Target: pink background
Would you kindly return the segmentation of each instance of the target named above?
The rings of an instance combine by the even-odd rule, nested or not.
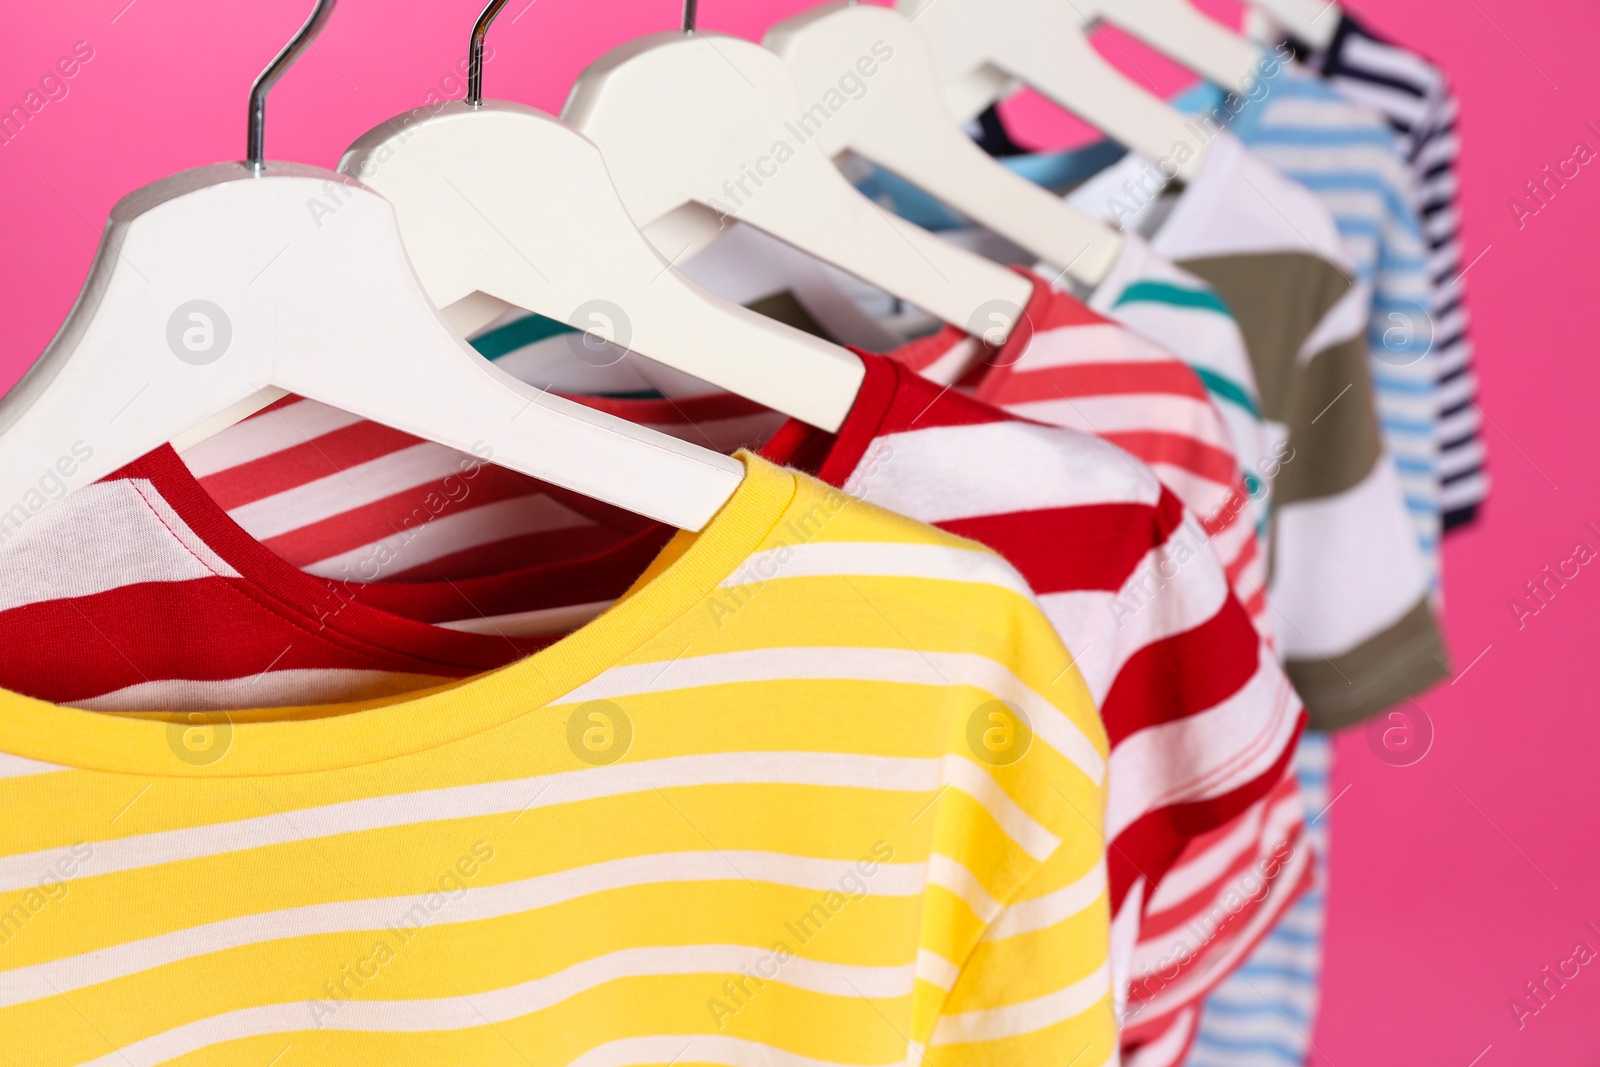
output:
[[[1590,0],[1353,0],[1381,30],[1430,54],[1452,73],[1464,102],[1465,241],[1496,490],[1483,523],[1446,543],[1447,630],[1460,675],[1420,702],[1435,734],[1431,752],[1409,768],[1379,762],[1361,731],[1341,738],[1334,810],[1334,865],[1325,1008],[1313,1036],[1320,1061],[1344,1067],[1403,1065],[1590,1067],[1600,1062],[1600,963],[1587,966],[1519,1030],[1507,1001],[1583,941],[1600,952],[1600,795],[1594,762],[1600,743],[1593,688],[1600,616],[1600,568],[1587,567],[1521,628],[1508,604],[1544,567],[1567,559],[1580,538],[1600,551],[1600,472],[1593,459],[1595,248],[1600,239],[1600,165],[1590,164],[1520,229],[1507,201],[1581,140],[1600,151],[1600,8]],[[127,191],[183,168],[242,156],[248,84],[309,10],[311,0],[92,0],[64,5],[8,0],[0,26],[0,109],[16,104],[82,40],[95,54],[11,144],[0,144],[0,308],[0,387],[8,386],[46,345],[79,289],[110,205]],[[268,129],[269,156],[332,166],[355,135],[436,93],[461,95],[450,74],[463,55],[478,0],[442,0],[424,5],[345,0],[321,41],[274,93]],[[676,24],[674,0],[512,0],[492,37],[487,93],[556,110],[581,66],[615,43]],[[808,0],[706,0],[702,26],[752,37]],[[1009,104],[1015,132],[1036,144],[1065,145],[1086,132],[1035,101]],[[1120,37],[1103,42],[1114,60],[1164,92],[1188,80],[1175,68]]]

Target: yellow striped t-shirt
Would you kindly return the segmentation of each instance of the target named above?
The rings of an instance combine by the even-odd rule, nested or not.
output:
[[[1101,824],[1107,743],[1079,675],[1019,576],[988,550],[843,496],[825,485],[746,456],[747,480],[705,532],[681,535],[629,596],[591,625],[515,666],[442,688],[358,705],[223,713],[105,714],[0,696],[0,1064],[301,1067],[409,1064],[806,1067],[904,1064],[1104,1064],[1114,1056]]]

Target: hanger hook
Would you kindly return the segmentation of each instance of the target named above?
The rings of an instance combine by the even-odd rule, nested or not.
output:
[[[319,0],[306,22],[253,84],[250,96],[248,128],[247,165],[258,172],[264,169],[264,128],[267,96],[281,76],[292,66],[323,30],[338,0]]]
[[[483,98],[482,89],[485,43],[489,27],[506,4],[508,0],[490,0],[474,26],[469,52],[468,89],[466,103],[475,108],[481,107]]]
[[[687,35],[692,35],[696,32],[697,24],[697,0],[684,0],[683,19],[683,32]]]

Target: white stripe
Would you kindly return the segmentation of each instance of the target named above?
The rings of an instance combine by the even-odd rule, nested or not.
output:
[[[309,936],[478,922],[532,911],[623,888],[670,883],[728,881],[738,890],[746,880],[824,891],[840,890],[840,879],[855,868],[849,863],[769,852],[731,851],[664,853],[624,858],[489,887],[467,889],[454,898],[436,893],[312,905],[223,920],[0,973],[0,1007],[8,1007],[132,975],[173,962],[256,944]],[[866,882],[868,894],[890,897],[918,896],[925,890],[925,864],[885,864]]]
[[[1401,90],[1357,77],[1341,75],[1331,80],[1339,92],[1359,104],[1400,122],[1413,129],[1427,118],[1427,102]],[[1403,138],[1401,143],[1411,143],[1415,138]]]
[[[1186,851],[1184,861],[1173,865],[1163,877],[1150,902],[1150,910],[1153,914],[1170,909],[1186,901],[1219,879],[1239,857],[1263,844],[1262,827],[1269,797],[1258,801],[1234,819],[1225,835],[1211,841],[1203,851],[1191,857]]]
[[[1337,495],[1294,503],[1279,509],[1275,571],[1269,600],[1287,622],[1278,631],[1280,650],[1286,659],[1319,661],[1347,653],[1400,620],[1424,597],[1427,585],[1422,560],[1393,465],[1384,457],[1360,483]]]
[[[482,461],[442,445],[424,442],[230,510],[229,516],[258,540],[266,540],[339,515],[414,488],[469,470]]]
[[[984,941],[994,941],[1022,935],[1053,926],[1072,918],[1097,903],[1107,890],[1107,877],[1104,859],[1092,870],[1077,881],[1043,896],[1007,905],[984,934]]]
[[[933,985],[947,992],[953,988],[961,973],[960,968],[936,953],[926,949],[919,949],[914,976],[918,979]]]
[[[986,657],[963,653],[916,652],[897,648],[820,647],[774,648],[682,658],[666,664],[650,663],[615,667],[563,697],[558,703],[576,703],[697,687],[780,680],[838,680],[938,686],[967,685],[1014,704],[1026,713],[1035,735],[1079,768],[1097,786],[1104,781],[1105,763],[1094,743],[1056,706],[1038,694],[1002,664]]]
[[[1161,640],[1193,630],[1215,617],[1224,605],[1229,591],[1225,575],[1208,546],[1204,532],[1189,514],[1165,543],[1148,551],[1117,592],[1083,591],[1042,594],[1038,599],[1045,614],[1071,652],[1097,706],[1101,706],[1118,674],[1134,655]]]
[[[1020,413],[1040,406],[1072,412],[1074,416],[1071,422],[1050,420],[1053,425],[1069,425],[1096,436],[1128,432],[1152,432],[1186,437],[1226,452],[1232,453],[1232,443],[1210,397],[1181,396],[1162,392],[1133,393],[1121,393],[1104,396],[1083,396],[1045,402],[1041,406],[1033,402],[1007,406]]]
[[[461,632],[516,637],[563,636],[594,620],[615,605],[616,601],[597,601],[588,603],[493,616],[477,616],[473,618],[436,623],[441,628]]]
[[[1124,1067],[1177,1067],[1189,1045],[1189,1040],[1197,1021],[1197,1010],[1191,1009],[1181,1013],[1172,1019],[1164,1033],[1154,1040],[1148,1041],[1123,1059]]]
[[[716,451],[730,454],[742,448],[758,449],[785,423],[786,417],[780,413],[763,412],[755,414],[728,418],[696,421],[685,418],[681,422],[641,424],[688,442],[704,446]]]
[[[937,853],[930,855],[927,865],[928,883],[943,888],[967,903],[975,915],[985,924],[991,923],[1001,910],[1001,905],[987,891],[971,871],[954,859]]]
[[[593,520],[576,512],[546,494],[538,493],[460,510],[461,505],[447,505],[443,512],[396,534],[316,562],[302,569],[317,576],[361,581],[394,580],[403,577],[405,571],[467,549],[527,535],[596,525]],[[428,514],[427,507],[419,502],[419,509]]]
[[[1269,769],[1282,756],[1298,724],[1301,706],[1282,671],[1265,654],[1249,683],[1217,705],[1202,712],[1140,730],[1122,740],[1113,751],[1110,795],[1106,814],[1107,836],[1113,839],[1149,811],[1180,803],[1191,803],[1223,795],[1248,783]]]
[[[1079,1015],[1095,1006],[1110,992],[1109,968],[1103,964],[1090,975],[1062,989],[1035,999],[1003,1007],[943,1015],[937,1023],[930,1044],[935,1046],[999,1040],[1037,1031]]]
[[[1069,326],[1037,332],[1014,368],[1021,372],[1034,372],[1051,368],[1077,366],[1092,364],[1171,363],[1175,361],[1172,354],[1119,323],[1107,322]]]
[[[197,480],[307,443],[328,434],[363,422],[362,417],[319,402],[301,399],[276,410],[247,419],[200,443],[182,454],[183,461]]]
[[[373,1033],[420,1033],[467,1030],[508,1022],[549,1008],[612,982],[641,976],[736,975],[770,956],[770,950],[734,945],[697,945],[626,949],[581,962],[556,973],[513,986],[475,994],[427,1000],[341,1001],[336,1012],[322,1014],[315,1025],[309,1004],[298,1002],[242,1009],[206,1018],[134,1043],[91,1062],[89,1067],[148,1067],[222,1043],[248,1037],[313,1029]],[[897,998],[911,993],[914,966],[872,967],[825,963],[796,957],[785,962],[773,982],[831,996]]]
[[[807,1057],[768,1045],[724,1036],[673,1035],[669,1036],[619,1039],[591,1050],[572,1062],[569,1067],[641,1067],[675,1063],[714,1064],[724,1067],[863,1067],[863,1064],[844,1064]],[[896,1060],[872,1067],[902,1067],[907,1062],[920,1064],[919,1058],[911,1061]]]
[[[71,768],[45,763],[6,753],[0,753],[0,779],[22,778],[41,774],[65,771]]]
[[[534,777],[368,798],[255,818],[93,842],[93,862],[78,862],[79,877],[131,870],[300,841],[401,826],[502,815],[654,790],[722,785],[791,785],[932,794],[939,786],[942,761],[824,753],[734,752],[672,757]],[[32,887],[34,873],[52,866],[72,850],[52,849],[0,858],[0,892]]]
[[[1359,281],[1349,287],[1335,304],[1323,317],[1304,341],[1298,354],[1299,361],[1303,366],[1320,353],[1353,339],[1365,337],[1372,300],[1372,291],[1369,282]]]
[[[1358,34],[1352,34],[1343,41],[1343,48],[1339,57],[1342,64],[1364,74],[1381,76],[1404,82],[1426,95],[1432,95],[1440,88],[1439,72],[1419,56],[1375,39]]]
[[[325,668],[264,671],[241,678],[217,680],[164,679],[139,683],[69,705],[86,710],[103,711],[159,711],[171,709],[228,711],[244,708],[271,708],[300,707],[374,699],[413,692],[447,683],[451,678],[394,672]]]
[[[1010,420],[985,424],[936,428],[887,435],[876,442],[847,483],[851,492],[865,501],[927,523],[1115,503],[1153,504],[1159,499],[1160,483],[1143,465],[1112,445],[1073,431]],[[1006,456],[1006,477],[996,477],[994,456]]]
[[[1033,818],[1010,797],[987,770],[971,760],[956,754],[946,754],[944,769],[945,782],[974,799],[1014,841],[1018,843],[1035,859],[1042,862],[1050,857],[1061,844],[1061,839]]]
[[[1141,1020],[1159,1018],[1191,1004],[1200,997],[1215,983],[1217,975],[1232,973],[1244,960],[1248,951],[1278,920],[1280,913],[1277,908],[1259,908],[1254,911],[1245,927],[1236,931],[1222,943],[1213,942],[1206,946],[1205,965],[1186,968],[1174,982],[1166,984],[1157,994],[1144,1002],[1141,1011]],[[1274,884],[1284,886],[1286,891],[1298,883],[1310,861],[1307,848],[1298,848],[1289,857]]]
[[[1260,889],[1250,890],[1243,883],[1262,878],[1261,869],[1268,865],[1270,857],[1286,848],[1303,822],[1305,807],[1298,796],[1285,796],[1266,813],[1265,820],[1259,817],[1246,822],[1250,830],[1249,839],[1231,853],[1221,848],[1207,849],[1185,866],[1177,882],[1172,882],[1172,871],[1163,879],[1146,910],[1146,919],[1152,921],[1163,913],[1181,908],[1192,913],[1206,902],[1194,904],[1189,903],[1205,891],[1210,902],[1220,901],[1236,888],[1248,896]],[[1232,863],[1247,852],[1253,853],[1253,864],[1226,884],[1217,884]]]
[[[789,545],[752,554],[720,587],[727,588],[784,578],[847,576],[911,578],[993,585],[1032,599],[1032,591],[1024,579],[1006,561],[990,552],[929,544],[849,542],[824,542]]]
[[[183,522],[146,479],[124,479],[86,485],[21,525],[0,547],[5,563],[0,569],[0,611],[61,599],[87,597],[137,583],[180,582],[216,577],[238,577],[237,573]]]

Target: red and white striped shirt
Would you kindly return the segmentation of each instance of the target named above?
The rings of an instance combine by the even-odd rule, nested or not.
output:
[[[462,677],[518,658],[549,640],[503,634],[560,632],[626,590],[669,532],[487,464],[489,457],[456,454],[302,400],[288,400],[188,454],[195,478],[165,449],[56,506],[7,546],[0,635],[8,646],[87,648],[66,667],[45,651],[6,663],[3,686],[46,699],[103,708],[256,707],[361,699]],[[768,458],[808,469],[866,499],[992,546],[1023,573],[1072,652],[1103,714],[1112,742],[1107,873],[1115,907],[1157,884],[1195,837],[1244,816],[1282,782],[1302,716],[1298,700],[1230,589],[1199,524],[1143,463],[1093,437],[1024,420],[925,380],[881,357],[864,357],[869,374],[851,415],[837,437],[785,423],[763,450]],[[735,397],[712,396],[676,401],[595,401],[599,406],[723,448],[756,441],[783,420]],[[1137,906],[1124,913],[1121,976],[1136,959]],[[1275,847],[1258,832],[1252,847]]]
[[[1072,428],[1110,442],[1144,461],[1203,523],[1241,603],[1265,633],[1265,556],[1253,529],[1247,491],[1229,430],[1194,370],[1162,347],[1093,310],[1072,295],[1053,289],[1040,274],[1018,269],[1032,281],[1035,289],[1021,324],[998,349],[952,326],[894,351],[890,356],[920,372],[967,369],[960,385],[980,399],[1036,421]]]

